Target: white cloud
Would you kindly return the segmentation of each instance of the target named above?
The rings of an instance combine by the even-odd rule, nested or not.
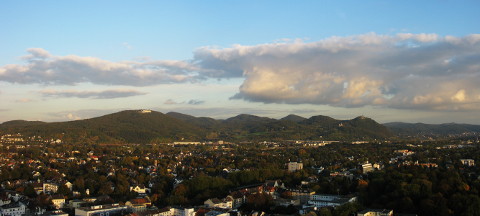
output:
[[[40,48],[32,48],[27,50],[30,54],[22,58],[27,62],[22,65],[6,65],[0,68],[0,81],[25,84],[38,83],[52,85],[72,85],[80,83],[88,83],[110,85],[144,86],[168,83],[178,83],[192,81],[196,75],[195,68],[187,62],[181,61],[129,62],[113,62],[92,57],[82,57],[73,55],[63,56],[55,56]]]
[[[45,89],[47,90],[42,90],[38,92],[41,94],[47,97],[69,97],[86,98],[103,99],[107,99],[127,97],[142,95],[146,94],[146,93],[135,91],[137,90],[123,89],[106,90],[100,91],[86,91],[66,90],[60,91],[49,89]]]
[[[471,35],[463,37],[443,37],[433,34],[400,34],[393,36],[371,34],[346,37],[334,37],[311,43],[302,42],[265,44],[253,46],[243,46],[237,45],[230,48],[220,49],[206,47],[195,51],[195,62],[206,71],[205,76],[224,78],[233,77],[244,77],[245,80],[233,98],[267,103],[310,104],[323,104],[342,107],[354,107],[373,105],[395,108],[447,110],[480,110],[480,39],[480,35]]]
[[[67,118],[65,119],[72,120],[78,120],[82,119],[81,117],[71,113],[69,113],[63,117]]]

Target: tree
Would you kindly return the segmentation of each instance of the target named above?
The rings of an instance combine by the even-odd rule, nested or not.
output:
[[[37,196],[37,194],[32,184],[28,184],[25,189],[24,191],[24,195],[25,195],[29,197],[33,198]]]
[[[58,189],[57,192],[59,194],[61,194],[65,196],[69,196],[71,193],[70,189],[64,184],[61,184]]]

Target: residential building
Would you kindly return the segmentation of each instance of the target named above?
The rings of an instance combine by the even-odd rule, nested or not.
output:
[[[0,215],[5,216],[21,216],[25,214],[26,212],[26,205],[21,202],[14,202],[16,203],[11,203],[0,207]]]
[[[130,191],[133,191],[138,193],[139,194],[146,194],[148,189],[143,185],[135,185],[137,186],[132,186],[130,187]]]
[[[460,159],[461,163],[466,166],[475,166],[475,161],[472,159]]]
[[[149,199],[145,198],[135,198],[137,199],[133,199],[126,202],[125,205],[129,208],[134,212],[141,212],[146,211],[149,206],[151,206],[151,202]]]
[[[226,208],[231,209],[233,205],[233,200],[231,199],[227,199],[221,200],[217,198],[212,198],[214,199],[209,199],[204,202],[204,205],[209,208]]]
[[[315,194],[315,192],[307,189],[289,189],[288,192],[290,192],[292,197],[292,199],[298,199],[302,205],[306,203],[311,199],[311,196]]]
[[[195,214],[195,212],[193,208],[185,208],[175,207],[171,209],[172,214],[170,215],[173,216],[194,216]]]
[[[46,194],[56,193],[58,191],[59,185],[55,183],[54,183],[47,182],[43,183],[43,192]]]
[[[374,169],[371,163],[368,163],[368,160],[367,162],[361,165],[361,169],[363,173],[367,173],[373,171]]]
[[[352,195],[348,196],[339,195],[319,194],[314,194],[310,196],[310,201],[309,199],[308,204],[309,206],[313,206],[318,208],[325,207],[336,207],[351,202],[355,202],[357,199],[357,197]]]
[[[290,162],[286,165],[288,166],[288,170],[289,172],[293,172],[298,170],[302,170],[303,168],[303,163],[297,162]]]
[[[111,204],[109,205],[100,205],[88,207],[84,207],[76,208],[75,211],[75,216],[91,216],[95,215],[102,216],[107,216],[113,214],[123,214],[129,212],[127,206],[121,206],[117,204]]]
[[[55,208],[58,209],[63,208],[65,204],[65,197],[63,195],[57,194],[58,195],[53,195],[51,201],[52,199],[52,202]]]
[[[232,201],[232,208],[235,208],[233,209],[240,207],[246,200],[246,196],[242,193],[238,191],[234,191],[236,192],[232,192],[227,198],[230,198]]]

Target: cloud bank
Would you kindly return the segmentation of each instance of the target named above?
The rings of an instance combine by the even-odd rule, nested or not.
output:
[[[88,83],[108,85],[117,85],[144,86],[160,84],[186,82],[191,80],[199,70],[187,62],[170,60],[162,61],[140,62],[113,62],[92,57],[82,57],[73,55],[63,56],[54,56],[44,49],[38,48],[32,48],[27,50],[29,54],[21,58],[27,62],[23,65],[17,65],[11,64],[0,67],[0,80],[13,83],[27,84],[36,83],[51,85],[72,85],[80,83]]]
[[[400,34],[393,36],[378,35],[374,33],[349,37],[334,37],[311,43],[302,42],[266,44],[253,46],[235,46],[223,49],[203,48],[196,51],[195,59],[199,67],[211,72],[202,74],[209,77],[244,77],[245,80],[239,89],[239,93],[231,98],[266,103],[309,104],[323,104],[341,107],[359,107],[369,105],[397,108],[446,110],[461,110],[480,109],[480,46],[480,35],[471,35],[464,37],[443,37],[433,34]]]
[[[180,102],[176,102],[176,101],[172,99],[168,99],[163,103],[166,105],[174,105],[181,104],[196,105],[200,105],[205,103],[205,101],[201,100],[192,99],[187,101]]]
[[[25,84],[36,83],[51,85],[74,85],[80,83],[91,83],[103,85],[147,86],[171,83],[185,83],[213,79],[244,78],[238,93],[231,98],[255,102],[297,104],[320,104],[341,107],[360,107],[369,105],[403,109],[447,110],[480,110],[480,41],[480,34],[462,37],[440,36],[433,34],[399,34],[391,36],[371,33],[347,37],[333,37],[310,43],[299,41],[244,46],[236,45],[229,48],[202,47],[195,51],[193,59],[186,61],[139,61],[113,62],[92,57],[68,56],[56,56],[43,49],[37,48],[28,49],[28,55],[23,57],[25,65],[7,65],[0,67],[0,81]],[[90,92],[54,92],[56,96],[102,97]],[[198,104],[202,101],[190,101],[189,104]]]

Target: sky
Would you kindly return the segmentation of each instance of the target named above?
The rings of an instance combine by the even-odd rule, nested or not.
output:
[[[150,109],[166,113],[172,111],[221,119],[246,114],[277,118],[292,114],[308,117],[316,115],[324,115],[339,119],[350,119],[363,115],[382,123],[390,122],[461,123],[480,124],[480,1],[428,1],[293,1],[271,0],[165,1],[123,1],[115,0],[93,1],[8,1],[0,1],[0,122],[12,120],[68,121],[95,117],[123,110]]]

